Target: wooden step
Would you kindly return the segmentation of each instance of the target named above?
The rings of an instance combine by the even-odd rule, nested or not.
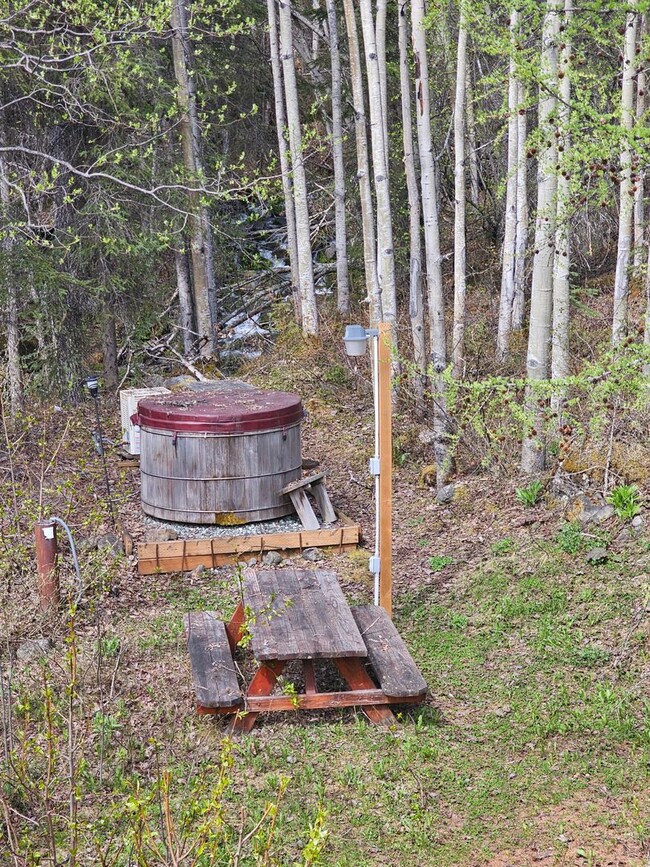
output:
[[[367,605],[352,608],[352,613],[367,648],[369,660],[383,690],[388,697],[410,699],[426,696],[427,685],[414,662],[405,644],[386,611],[379,606]]]
[[[212,611],[198,611],[186,614],[184,620],[196,697],[198,708],[235,707],[243,701],[237,678],[225,625]]]

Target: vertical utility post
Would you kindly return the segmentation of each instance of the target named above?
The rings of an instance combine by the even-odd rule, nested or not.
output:
[[[38,582],[39,606],[41,611],[46,612],[58,606],[60,602],[60,592],[57,565],[58,548],[55,522],[48,520],[39,520],[35,527],[35,535]]]
[[[379,471],[379,500],[380,504],[379,525],[379,555],[380,559],[379,592],[379,604],[392,618],[392,390],[391,385],[392,351],[391,328],[390,323],[380,322],[378,326],[378,371],[379,447],[380,464]]]

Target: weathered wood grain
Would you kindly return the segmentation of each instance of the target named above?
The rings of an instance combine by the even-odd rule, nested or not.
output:
[[[382,690],[394,700],[410,698],[423,698],[427,691],[427,685],[412,658],[404,642],[385,610],[378,606],[368,605],[351,608],[352,614],[367,648],[369,660],[377,677]]]
[[[258,660],[278,660],[353,657],[366,657],[367,651],[335,575],[331,570],[310,570],[287,566],[276,569],[244,569],[244,600],[253,613],[254,622],[251,626],[253,652]]]
[[[225,626],[216,616],[214,612],[200,611],[186,614],[184,620],[197,704],[204,708],[233,707],[242,703],[242,696],[238,683]]]

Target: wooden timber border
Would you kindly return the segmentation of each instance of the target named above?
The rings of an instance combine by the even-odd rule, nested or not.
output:
[[[334,549],[342,552],[356,548],[361,538],[360,526],[339,511],[338,516],[341,526],[337,527],[269,534],[220,537],[204,539],[181,539],[163,542],[144,542],[137,545],[138,573],[143,575],[172,572],[190,571],[200,565],[210,569],[248,558],[247,555],[262,556],[270,551],[288,554],[313,547]]]

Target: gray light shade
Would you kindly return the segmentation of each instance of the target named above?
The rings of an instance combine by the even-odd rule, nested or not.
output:
[[[366,329],[360,325],[347,325],[345,331],[344,340],[346,352],[349,356],[356,357],[364,355],[367,347],[367,336]]]
[[[86,377],[85,383],[87,388],[89,392],[93,397],[97,396],[98,392],[99,384],[97,376],[91,376]]]

